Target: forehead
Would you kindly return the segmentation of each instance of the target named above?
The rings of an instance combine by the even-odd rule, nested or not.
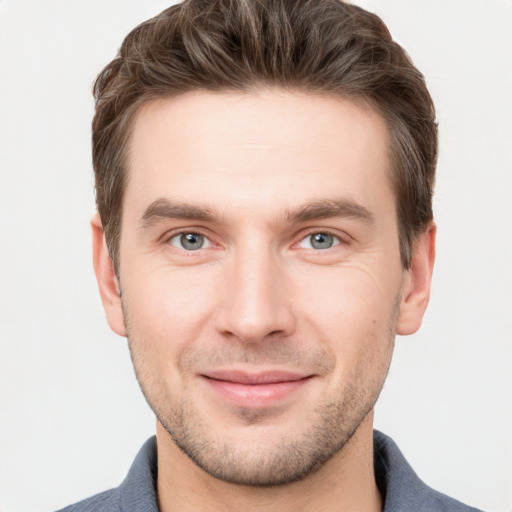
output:
[[[182,201],[195,202],[237,209],[293,208],[296,204],[330,196],[348,196],[369,205],[383,195],[392,202],[390,184],[387,178],[389,134],[384,120],[366,104],[336,97],[278,90],[262,90],[249,93],[222,93],[194,92],[172,98],[155,100],[143,105],[135,117],[128,149],[128,175],[125,201],[140,211],[160,196]]]

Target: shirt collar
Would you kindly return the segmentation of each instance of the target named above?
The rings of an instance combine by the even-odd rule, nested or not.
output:
[[[442,502],[452,507],[446,510],[470,510],[477,510],[468,508],[458,502],[431,489],[421,481],[406,460],[393,440],[379,431],[374,431],[374,466],[376,481],[383,498],[384,506],[383,512],[430,512],[434,503]],[[157,475],[157,454],[156,439],[154,436],[147,440],[139,452],[126,478],[118,489],[121,510],[136,510],[140,512],[158,512],[156,489]]]

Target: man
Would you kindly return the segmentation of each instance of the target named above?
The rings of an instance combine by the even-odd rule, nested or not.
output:
[[[423,79],[378,17],[338,0],[191,0],[173,7],[136,28],[125,40],[117,58],[102,71],[95,85],[96,113],[93,124],[93,149],[98,211],[92,222],[95,270],[109,326],[118,334],[127,337],[137,379],[157,418],[157,436],[145,444],[122,485],[64,510],[304,510],[342,510],[395,511],[474,510],[428,488],[416,476],[391,439],[373,430],[373,409],[389,368],[396,334],[409,335],[418,329],[428,302],[435,249],[435,229],[431,205],[437,150],[437,133],[434,108]]]

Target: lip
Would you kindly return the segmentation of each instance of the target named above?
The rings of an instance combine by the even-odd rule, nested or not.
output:
[[[250,373],[234,370],[212,371],[201,374],[201,378],[214,393],[223,400],[237,407],[263,408],[278,405],[299,391],[312,379],[313,375],[304,375],[292,372],[279,370],[254,373]]]

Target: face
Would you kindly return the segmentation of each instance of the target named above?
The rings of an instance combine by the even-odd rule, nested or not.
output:
[[[394,196],[388,178],[388,131],[382,119],[371,109],[344,99],[270,90],[246,94],[194,93],[146,104],[137,115],[129,147],[128,181],[123,204],[119,275],[120,299],[106,284],[102,293],[110,325],[120,334],[127,334],[137,378],[158,419],[180,449],[209,474],[227,481],[258,486],[282,484],[303,478],[339,452],[371,412],[388,370],[395,336],[412,294],[411,271],[401,269]]]

